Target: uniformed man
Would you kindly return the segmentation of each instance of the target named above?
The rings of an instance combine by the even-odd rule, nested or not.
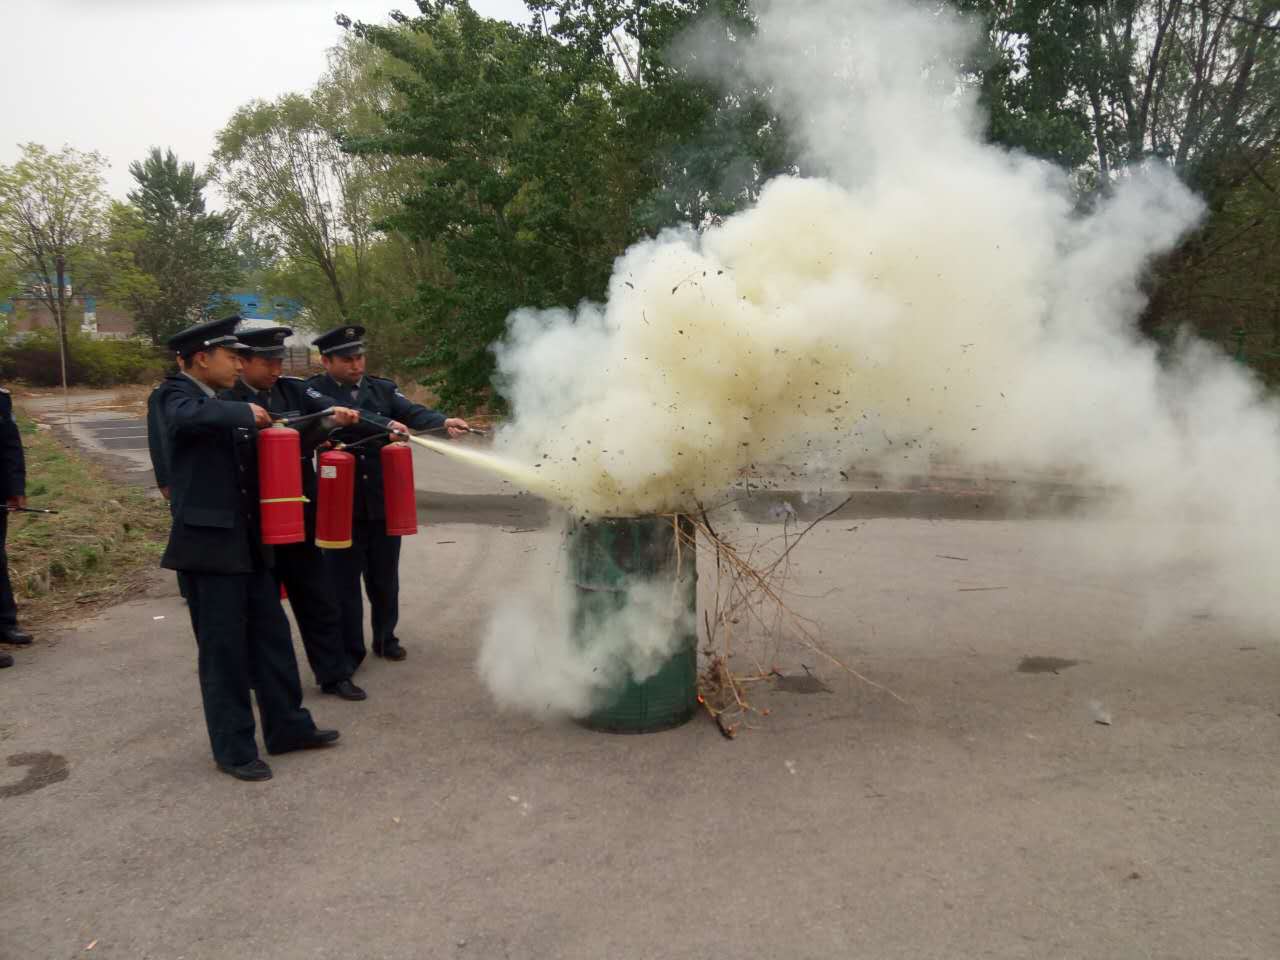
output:
[[[146,404],[147,413],[146,417],[149,454],[157,487],[165,500],[169,501],[168,456],[166,445],[165,432],[158,407],[158,401],[160,394],[160,385],[149,394]],[[184,371],[184,361],[180,356],[174,355],[176,369],[168,375],[169,378],[182,376]]]
[[[274,547],[276,577],[285,586],[313,673],[323,692],[351,700],[365,700],[366,692],[351,681],[356,665],[350,660],[343,641],[339,608],[322,551],[314,544],[317,483],[313,460],[316,448],[335,426],[354,427],[360,420],[357,410],[335,404],[298,378],[281,376],[286,339],[294,332],[288,327],[276,326],[236,331],[243,363],[238,383],[224,395],[229,399],[258,403],[276,418],[298,417],[332,408],[332,415],[300,424],[305,523],[307,541]]]
[[[148,397],[146,418],[149,454],[157,487],[167,502],[169,499],[168,456],[165,446],[165,438],[163,426],[158,407],[161,387],[157,386]],[[182,371],[180,365],[177,372],[169,376],[181,375]]]
[[[397,662],[407,656],[397,636],[400,538],[386,534],[383,486],[380,452],[389,439],[355,445],[351,451],[358,458],[353,512],[353,545],[350,549],[326,551],[342,611],[343,633],[349,654],[357,665],[365,658],[361,577],[371,606],[372,646],[374,654]],[[399,430],[442,430],[457,438],[469,429],[465,420],[449,417],[406,399],[392,380],[365,375],[364,327],[352,325],[332,330],[314,339],[326,371],[308,380],[309,385],[335,402],[354,404],[361,412],[362,419]],[[346,439],[361,439],[360,433]]]
[[[25,485],[25,462],[21,438],[14,416],[11,396],[8,390],[0,388],[0,482],[3,486],[5,509],[0,512],[0,642],[20,646],[32,644],[32,637],[18,628],[17,611],[8,571],[6,544],[8,515],[11,509],[26,506]],[[14,662],[11,654],[0,652],[0,668],[12,666]]]
[[[166,445],[166,434],[159,406],[163,382],[148,395],[146,422],[149,454],[157,487],[167,503],[170,501],[169,481],[169,455]],[[191,598],[184,572],[178,571],[176,577],[180,595],[187,604],[192,617],[194,630],[194,615],[190,608]],[[175,356],[177,369],[165,379],[179,378],[184,376],[184,364],[182,358]]]
[[[213,755],[219,769],[242,780],[270,780],[272,770],[258,757],[250,689],[256,692],[265,745],[270,754],[333,744],[339,732],[319,729],[301,704],[302,692],[288,624],[269,565],[271,552],[261,544],[255,452],[257,429],[270,425],[270,415],[261,405],[218,399],[217,393],[234,385],[241,366],[233,333],[238,317],[201,323],[170,338],[169,346],[184,359],[183,373],[165,380],[156,403],[165,428],[173,521],[161,566],[184,572],[192,595],[192,617],[199,651],[198,662],[202,699]]]

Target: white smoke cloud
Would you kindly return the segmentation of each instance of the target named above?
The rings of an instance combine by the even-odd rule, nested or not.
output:
[[[500,600],[482,642],[478,669],[499,704],[536,715],[583,717],[608,703],[610,695],[630,678],[640,683],[652,676],[668,661],[683,639],[697,631],[686,593],[692,582],[686,577],[639,579],[627,584],[617,609],[576,619],[577,591],[563,562],[552,561],[533,568],[523,587]]]
[[[974,34],[955,16],[896,0],[767,3],[745,68],[771,91],[823,178],[783,177],[767,185],[755,206],[702,233],[676,229],[629,249],[616,263],[607,302],[565,310],[517,312],[498,351],[499,372],[515,415],[498,440],[503,452],[531,463],[575,511],[588,515],[633,515],[680,510],[720,494],[747,465],[760,462],[915,467],[930,457],[1006,470],[1063,470],[1114,492],[1103,508],[1116,534],[1091,543],[1101,563],[1134,572],[1187,562],[1203,570],[1197,603],[1209,602],[1273,623],[1278,609],[1268,594],[1280,566],[1263,519],[1280,515],[1280,416],[1250,376],[1209,345],[1186,343],[1175,363],[1163,367],[1132,325],[1144,302],[1140,281],[1152,258],[1172,248],[1201,215],[1201,203],[1159,166],[1132,170],[1090,214],[1079,213],[1065,174],[1045,163],[980,142],[976,104],[944,67],[963,53]],[[888,449],[885,436],[914,440],[905,465],[901,441]],[[699,61],[715,64],[716,50],[704,44]],[[516,696],[515,683],[496,686],[503,698]]]

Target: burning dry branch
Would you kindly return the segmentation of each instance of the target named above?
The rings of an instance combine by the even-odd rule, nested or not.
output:
[[[826,650],[820,641],[818,622],[797,612],[787,603],[785,582],[790,573],[791,553],[814,528],[850,502],[846,500],[794,533],[784,522],[780,551],[771,559],[764,561],[760,556],[773,541],[751,543],[749,547],[739,547],[715,529],[705,508],[692,520],[692,533],[676,524],[682,546],[698,550],[715,563],[716,583],[713,597],[704,609],[707,665],[699,677],[699,701],[725,737],[732,738],[753,715],[767,716],[768,710],[753,706],[745,691],[748,685],[777,677],[778,670],[765,667],[754,651],[744,646],[736,652],[751,662],[753,670],[739,675],[731,667],[736,628],[757,626],[762,634],[780,642],[791,639],[862,682],[904,703],[897,693],[859,672]]]

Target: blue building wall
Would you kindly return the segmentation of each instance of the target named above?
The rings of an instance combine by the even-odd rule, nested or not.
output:
[[[221,312],[225,314],[228,301],[233,301],[240,316],[247,320],[262,320],[286,324],[292,322],[297,316],[302,306],[298,301],[286,298],[273,298],[263,294],[251,292],[245,293],[222,294],[211,303],[211,310],[221,306]],[[218,305],[218,298],[223,302]]]
[[[292,323],[301,311],[302,303],[288,298],[275,298],[254,292],[221,295],[212,299],[209,305],[210,312],[217,316],[227,315],[233,308],[243,319],[284,324]],[[14,313],[15,303],[10,299],[0,300],[0,317]],[[96,299],[90,295],[83,298],[85,312],[94,312],[96,308]],[[235,308],[230,307],[227,301],[234,302]]]

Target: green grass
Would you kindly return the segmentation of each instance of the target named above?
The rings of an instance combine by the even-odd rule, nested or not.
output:
[[[137,586],[144,571],[156,566],[170,522],[165,502],[147,496],[141,488],[113,482],[103,467],[67,448],[49,430],[37,430],[33,420],[17,416],[26,456],[28,505],[59,510],[57,515],[10,514],[7,543],[9,566],[22,624],[67,618],[122,598]]]

